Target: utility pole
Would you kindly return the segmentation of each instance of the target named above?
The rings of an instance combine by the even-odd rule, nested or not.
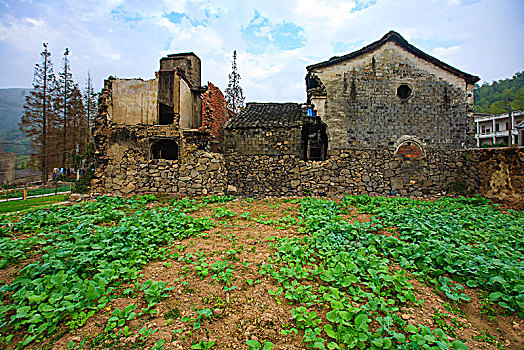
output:
[[[508,140],[508,147],[512,147],[513,143],[512,133],[513,125],[511,103],[513,100],[513,98],[509,98],[508,101],[508,111],[509,121]]]

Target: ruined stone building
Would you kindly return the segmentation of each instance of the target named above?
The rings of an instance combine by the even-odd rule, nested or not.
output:
[[[222,127],[229,117],[224,98],[220,90],[210,83],[205,87],[201,86],[201,61],[194,53],[170,54],[160,60],[160,68],[153,80],[110,78],[106,80],[99,101],[99,113],[95,121],[94,136],[98,166],[93,183],[95,188],[103,193],[114,191],[121,193],[177,191],[193,186],[199,189],[198,193],[208,189],[223,192],[222,187],[215,184],[217,178],[210,178],[209,172],[216,170],[218,155],[208,156],[205,160],[195,156],[196,153],[208,153],[212,143],[221,143],[223,138]]]

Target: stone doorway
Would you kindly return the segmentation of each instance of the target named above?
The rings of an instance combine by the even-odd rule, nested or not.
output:
[[[326,126],[322,123],[318,122],[314,124],[304,124],[302,130],[302,139],[301,143],[302,153],[302,160],[321,161],[327,159],[327,153],[328,139],[326,131]]]

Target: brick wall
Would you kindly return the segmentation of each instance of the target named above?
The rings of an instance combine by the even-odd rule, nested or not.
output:
[[[211,134],[211,150],[215,152],[221,151],[223,150],[224,136],[224,131],[223,126],[229,118],[229,114],[225,98],[219,88],[209,82],[207,90],[203,95],[202,110],[202,129],[209,131]]]

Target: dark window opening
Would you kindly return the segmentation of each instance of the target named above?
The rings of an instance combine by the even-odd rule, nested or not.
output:
[[[403,84],[399,86],[397,90],[397,96],[402,99],[408,99],[412,94],[412,90],[407,84]]]
[[[306,81],[307,89],[313,89],[319,87],[320,85],[317,79],[317,77],[309,75],[306,77]]]
[[[327,159],[327,151],[328,141],[325,124],[318,123],[316,124],[305,124],[302,129],[302,159],[305,160],[321,161]]]
[[[173,109],[173,107],[160,103],[159,104],[159,124],[162,125],[170,125],[174,123],[174,119],[175,115]]]
[[[495,125],[495,131],[500,131],[500,125],[501,124],[497,123]]]
[[[159,140],[154,143],[151,148],[152,158],[155,159],[178,160],[178,146],[176,142],[171,140]]]

